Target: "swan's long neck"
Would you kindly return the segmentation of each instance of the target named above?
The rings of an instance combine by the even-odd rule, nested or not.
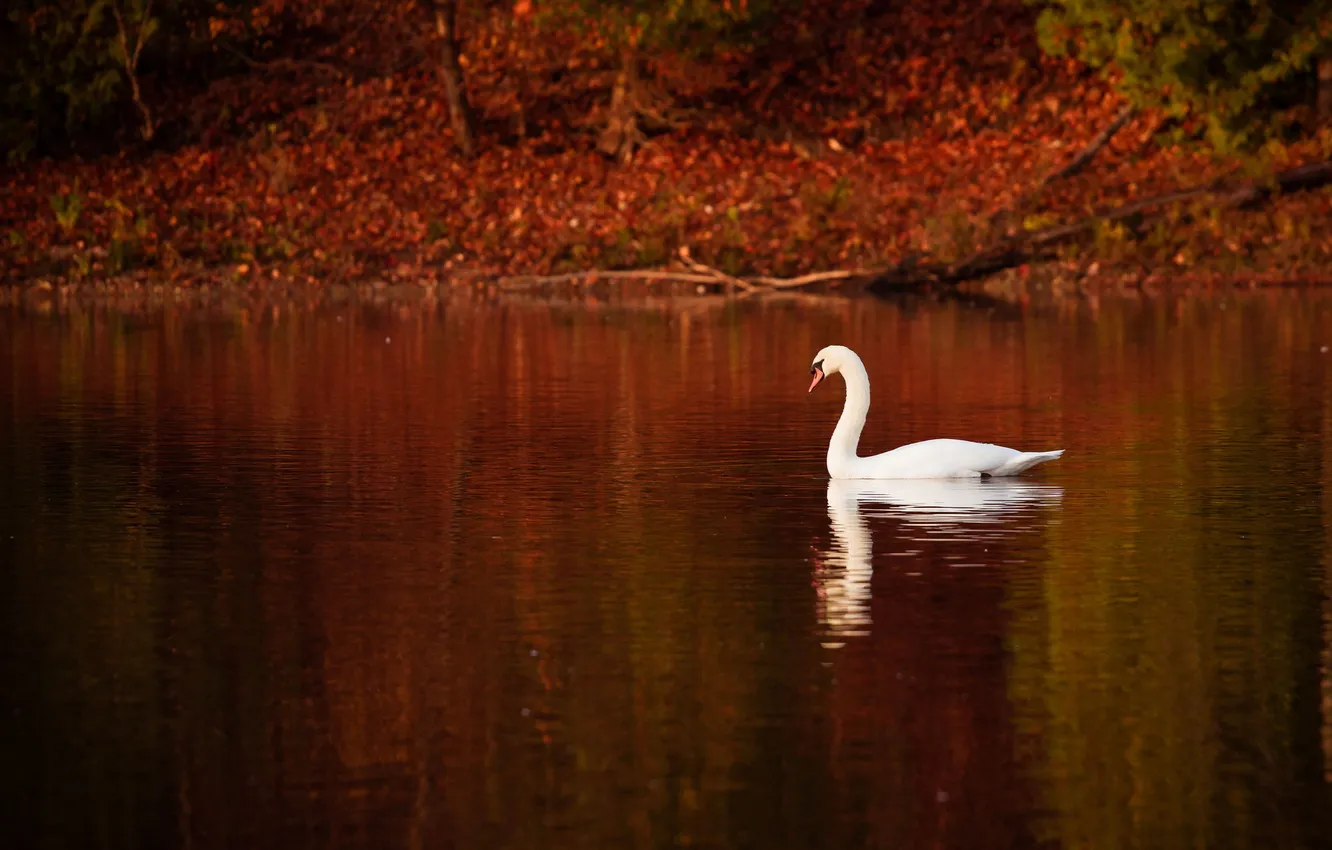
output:
[[[846,384],[846,397],[843,411],[830,441],[827,458],[830,474],[838,478],[836,469],[856,459],[858,444],[870,405],[870,391],[868,375],[861,360],[853,354],[846,358],[840,370]]]

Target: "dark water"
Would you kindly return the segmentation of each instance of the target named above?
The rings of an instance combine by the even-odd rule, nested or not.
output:
[[[1245,297],[1085,303],[1028,314],[944,305],[836,301],[614,309],[521,303],[318,310],[0,311],[0,741],[4,847],[851,848],[1315,848],[1332,846],[1332,353],[1332,296],[1281,292]],[[875,387],[865,449],[942,435],[1068,452],[1021,482],[828,484],[821,460],[842,399],[838,379],[806,397],[810,356],[831,341],[857,348]]]

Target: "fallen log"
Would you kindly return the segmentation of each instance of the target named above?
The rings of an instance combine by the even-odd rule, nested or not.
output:
[[[693,259],[687,246],[683,246],[678,253],[680,261],[687,269],[653,268],[622,270],[592,270],[550,275],[528,275],[501,278],[495,284],[504,291],[519,291],[572,283],[594,283],[599,280],[636,280],[667,283],[690,283],[714,286],[735,291],[742,296],[800,289],[814,284],[871,278],[880,270],[861,268],[817,272],[789,278],[763,276],[741,277],[731,275]]]
[[[1235,185],[1216,184],[1171,192],[1131,202],[1071,223],[1008,237],[990,245],[957,262],[920,262],[914,256],[876,273],[866,286],[871,292],[939,284],[954,285],[979,279],[1026,263],[1048,259],[1054,249],[1091,235],[1100,225],[1132,221],[1136,228],[1162,217],[1167,208],[1187,201],[1211,198],[1216,209],[1235,209],[1251,207],[1277,194],[1306,191],[1332,184],[1332,159],[1294,168],[1268,178]]]
[[[870,292],[950,286],[976,280],[1028,263],[1049,259],[1057,248],[1088,237],[1103,225],[1129,222],[1136,229],[1163,216],[1168,208],[1191,200],[1210,199],[1213,209],[1249,208],[1278,194],[1311,190],[1332,184],[1332,159],[1293,168],[1268,178],[1236,184],[1216,183],[1136,200],[1066,224],[1005,237],[960,260],[951,262],[939,261],[913,253],[889,267],[826,270],[789,278],[731,275],[692,259],[687,246],[680,249],[679,258],[686,271],[667,268],[577,272],[557,275],[512,277],[499,280],[497,285],[504,290],[523,290],[558,284],[602,280],[636,280],[701,284],[735,292],[741,297],[796,290],[817,284],[836,284],[846,281],[862,281]]]
[[[599,279],[610,280],[636,280],[666,282],[708,284],[716,284],[720,282],[715,275],[673,271],[669,269],[638,269],[634,270],[593,270],[551,275],[529,275],[500,278],[495,284],[503,291],[517,291],[561,284],[585,282],[594,282]]]

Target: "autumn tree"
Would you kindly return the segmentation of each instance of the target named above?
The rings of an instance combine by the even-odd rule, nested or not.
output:
[[[1328,80],[1321,85],[1332,85],[1332,68],[1326,65],[1332,53],[1332,0],[1049,0],[1039,19],[1040,40],[1047,51],[1057,55],[1072,54],[1113,76],[1120,91],[1136,106],[1159,108],[1171,117],[1200,121],[1206,141],[1220,152],[1253,147],[1280,130],[1310,101],[1317,65],[1322,60]],[[1332,94],[1319,91],[1319,99],[1332,108]]]
[[[10,0],[0,22],[0,147],[10,159],[22,158],[38,148],[58,148],[99,134],[114,137],[115,128],[132,120],[141,139],[152,140],[158,127],[142,81],[146,66],[175,73],[214,52],[215,22],[250,18],[257,3],[246,0],[184,0],[156,4],[151,0]]]
[[[670,51],[700,59],[709,53],[749,41],[781,0],[556,0],[542,10],[541,21],[597,30],[615,55],[616,70],[605,120],[597,145],[602,152],[622,162],[627,162],[644,139],[642,121],[665,123],[663,97],[648,84],[645,64],[655,55]]]
[[[473,155],[475,148],[475,132],[473,112],[467,95],[461,62],[460,43],[457,30],[458,10],[458,0],[429,0],[434,20],[436,35],[439,41],[439,75],[444,85],[451,126],[456,144],[463,155],[469,157]]]
[[[38,146],[106,121],[120,101],[123,79],[115,48],[115,24],[103,0],[64,0],[55,3],[30,0],[13,0],[0,24],[0,141],[11,158],[25,156]]]
[[[150,110],[144,99],[138,78],[139,65],[145,45],[157,29],[160,22],[153,15],[152,0],[111,0],[108,6],[115,25],[112,41],[112,55],[119,66],[127,83],[132,101],[141,118],[139,133],[145,141],[152,140],[155,130],[155,123]]]

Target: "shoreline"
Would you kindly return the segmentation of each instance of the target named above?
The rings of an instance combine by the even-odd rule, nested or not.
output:
[[[609,309],[687,311],[698,309],[792,304],[832,306],[862,299],[950,302],[983,307],[1042,309],[1106,300],[1142,301],[1241,298],[1268,293],[1322,293],[1332,290],[1332,276],[1317,278],[1209,278],[1195,274],[1175,277],[1100,274],[1090,277],[1053,270],[1037,270],[1025,277],[1015,273],[974,285],[878,293],[844,287],[747,293],[693,285],[627,284],[621,281],[572,283],[535,289],[507,290],[484,281],[451,282],[373,279],[354,284],[277,281],[186,284],[151,279],[55,284],[44,282],[27,285],[0,284],[0,309],[52,313],[86,309],[108,309],[130,313],[175,309],[231,312],[241,310],[312,312],[343,307],[375,307],[429,310],[463,302],[476,307],[516,304],[555,306],[586,310]]]

